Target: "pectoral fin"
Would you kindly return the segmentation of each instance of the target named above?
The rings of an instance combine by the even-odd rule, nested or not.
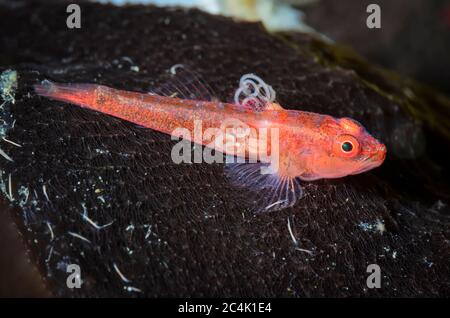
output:
[[[244,188],[248,190],[244,193],[252,206],[252,210],[256,212],[269,212],[281,210],[292,206],[302,197],[303,193],[299,178],[293,177],[280,177],[272,168],[270,164],[258,162],[256,163],[244,163],[228,162],[225,167],[225,172],[231,183],[239,188]]]

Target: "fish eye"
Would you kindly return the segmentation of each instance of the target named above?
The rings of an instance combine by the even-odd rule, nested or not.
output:
[[[353,149],[353,145],[350,141],[346,141],[342,143],[341,147],[343,151],[347,153],[352,151]]]
[[[345,134],[336,137],[333,147],[333,151],[335,155],[340,157],[351,158],[359,154],[360,147],[359,143],[357,139],[351,135]]]

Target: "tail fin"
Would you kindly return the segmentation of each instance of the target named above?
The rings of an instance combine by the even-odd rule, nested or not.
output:
[[[96,89],[100,86],[95,84],[65,84],[55,83],[47,80],[43,80],[40,84],[36,84],[33,86],[35,93],[41,96],[51,99],[71,103],[76,105],[88,107],[92,107],[95,102],[96,98]]]

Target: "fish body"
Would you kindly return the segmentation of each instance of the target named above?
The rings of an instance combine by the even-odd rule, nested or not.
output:
[[[38,95],[88,108],[106,114],[176,137],[180,128],[190,132],[184,138],[214,149],[229,155],[246,159],[256,158],[270,167],[267,177],[255,172],[261,166],[248,163],[238,163],[229,169],[231,177],[242,185],[256,189],[271,188],[271,199],[262,203],[270,205],[280,202],[277,206],[286,207],[286,202],[290,207],[301,195],[301,189],[297,179],[309,181],[324,178],[336,178],[367,171],[382,164],[386,154],[386,147],[367,132],[361,124],[349,118],[335,118],[331,116],[301,111],[283,109],[278,103],[268,103],[262,111],[256,111],[250,107],[228,103],[185,99],[119,90],[100,85],[90,84],[59,84],[48,82],[35,85],[35,90]],[[247,142],[238,142],[236,123],[247,132]],[[193,137],[199,128],[203,137],[197,140]],[[277,137],[275,148],[272,138],[276,133]],[[211,129],[216,133],[207,133]],[[195,125],[200,121],[200,128]]]

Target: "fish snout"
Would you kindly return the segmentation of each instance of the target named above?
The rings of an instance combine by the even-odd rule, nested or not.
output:
[[[366,152],[365,159],[358,165],[356,170],[351,173],[352,174],[359,174],[370,170],[380,166],[384,162],[386,155],[387,150],[385,145],[380,143],[375,144],[377,145],[372,145],[372,147],[367,147]]]
[[[384,161],[386,157],[387,149],[385,145],[380,143],[378,147],[377,156],[379,160],[379,161],[383,162]]]
[[[368,161],[369,161],[376,166],[377,166],[381,165],[384,161],[386,157],[387,150],[385,145],[381,143],[377,142],[376,144],[371,146],[369,152],[369,156]]]

